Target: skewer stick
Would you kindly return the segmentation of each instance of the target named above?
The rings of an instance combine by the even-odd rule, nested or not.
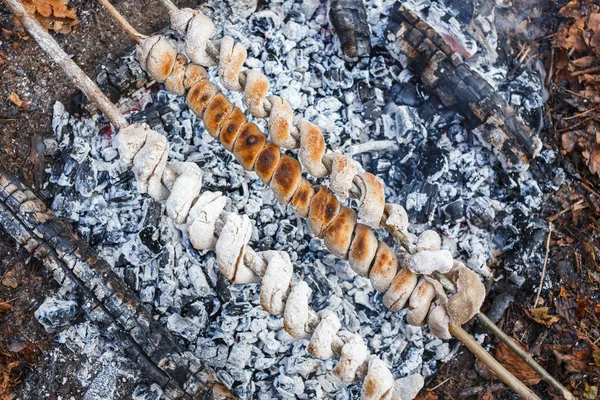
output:
[[[90,101],[94,102],[103,113],[113,124],[119,130],[128,126],[128,123],[115,106],[100,90],[97,86],[75,63],[44,28],[40,25],[38,21],[28,13],[21,2],[17,0],[3,0],[7,7],[19,20],[32,37],[36,40],[41,48],[58,64],[74,83],[86,96]]]
[[[97,103],[99,107],[110,121],[119,129],[126,128],[128,124],[116,107],[103,95],[99,89],[85,74],[64,52],[48,32],[44,30],[38,22],[27,13],[20,0],[3,0],[9,9],[19,19],[30,34],[40,45],[44,51],[51,55],[79,87],[80,81],[85,83],[86,90],[82,89],[90,101]],[[481,360],[488,368],[517,393],[527,400],[540,400],[537,396],[525,385],[507,370],[497,361],[466,332],[460,326],[450,325],[450,332]],[[127,33],[140,40],[141,35],[137,32],[126,29]],[[105,0],[100,0],[104,4]],[[112,10],[116,12],[113,6]]]
[[[102,5],[103,5],[113,18],[117,21],[124,31],[128,33],[137,43],[141,42],[144,39],[148,37],[138,32],[116,9],[111,3],[106,0],[99,0]]]
[[[178,8],[172,1],[168,0],[158,0],[170,11],[174,11],[178,10]]]

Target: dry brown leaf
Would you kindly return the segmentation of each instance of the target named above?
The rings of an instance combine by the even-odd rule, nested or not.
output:
[[[9,303],[5,302],[0,302],[0,313],[7,312],[9,312],[13,310],[12,306]]]
[[[414,400],[436,400],[438,399],[438,395],[433,392],[428,390],[423,390],[425,391],[422,391],[416,396]]]
[[[491,390],[491,386],[488,386],[488,387],[485,393],[481,396],[479,400],[495,400],[495,398]]]
[[[585,42],[597,53],[595,54],[600,54],[600,13],[595,13],[590,15],[587,21],[587,30],[583,36]]]
[[[63,34],[69,34],[78,24],[76,8],[69,8],[68,5],[69,0],[25,0],[24,4],[28,11],[34,15],[46,29],[53,30]]]
[[[500,343],[496,349],[495,355],[498,361],[504,365],[504,367],[512,373],[525,384],[529,386],[535,385],[541,381],[541,377],[523,360],[507,347],[504,343]]]
[[[541,307],[537,308],[528,310],[530,316],[534,321],[547,327],[549,327],[560,320],[560,316],[553,316],[548,314],[549,309],[546,307]]]
[[[594,146],[594,148],[590,150],[587,150],[582,153],[587,162],[588,167],[592,173],[596,174],[600,174],[600,146]]]
[[[596,56],[584,56],[571,61],[571,64],[575,67],[582,69],[587,68],[591,66],[596,62],[599,60]]]

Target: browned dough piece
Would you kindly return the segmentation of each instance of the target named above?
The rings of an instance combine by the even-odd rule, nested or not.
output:
[[[390,286],[398,269],[398,263],[397,258],[388,245],[383,242],[379,242],[378,248],[372,265],[369,274],[369,278],[375,290],[381,293],[385,293]]]
[[[192,87],[188,93],[187,98],[187,104],[191,111],[199,117],[197,118],[202,118],[205,109],[219,90],[217,86],[208,80],[201,80]]]
[[[254,164],[260,152],[265,145],[266,141],[266,137],[255,123],[249,122],[243,126],[237,139],[234,144],[233,153],[235,157],[246,170],[253,170]]]
[[[300,163],[294,158],[282,154],[280,160],[279,164],[275,172],[271,181],[270,186],[276,197],[282,204],[287,205],[291,199],[302,180],[301,167]]]
[[[428,313],[430,309],[431,303],[435,296],[435,287],[429,282],[423,278],[421,278],[418,283],[416,288],[411,295],[409,301],[409,309],[406,315],[407,321],[410,325],[417,326],[424,326]]]
[[[304,178],[302,178],[301,182],[294,194],[291,200],[291,204],[294,211],[298,213],[302,218],[307,218],[309,213],[310,204],[315,192],[313,186],[309,181]]]
[[[260,153],[259,153],[254,166],[254,169],[261,181],[267,185],[271,182],[272,177],[278,166],[281,156],[280,148],[274,144],[269,142],[263,148]]]
[[[223,93],[218,93],[206,108],[203,118],[204,125],[206,129],[213,138],[218,138],[221,127],[227,120],[229,115],[233,109],[233,106]]]
[[[326,246],[331,253],[341,259],[347,259],[348,253],[357,219],[356,212],[348,207],[342,207],[338,215],[331,225],[325,230],[325,236],[324,240]]]
[[[219,140],[225,149],[232,151],[235,142],[241,129],[246,123],[246,118],[243,112],[237,107],[235,107],[222,127],[219,136]]]
[[[301,149],[299,153],[299,157],[302,164],[309,174],[317,178],[321,178],[328,175],[329,172],[322,162],[323,157],[325,153],[326,144],[322,133],[319,127],[307,121],[302,121],[300,125],[300,145]]]
[[[351,268],[357,273],[363,276],[367,276],[372,263],[378,248],[378,241],[373,231],[365,225],[359,223],[355,226],[354,235],[349,251],[348,258]]]
[[[246,85],[244,91],[244,101],[250,113],[255,116],[261,118],[266,118],[268,115],[264,107],[264,101],[268,93],[269,87],[269,82],[267,77],[263,73],[258,70],[248,70],[246,76]]]
[[[383,182],[373,174],[365,172],[357,175],[357,184],[361,192],[360,201],[360,206],[358,216],[359,220],[366,225],[375,229],[379,228],[380,222],[384,212],[385,204],[385,195]]]
[[[182,96],[185,95],[186,90],[184,86],[185,73],[186,69],[187,60],[185,56],[181,54],[177,54],[176,61],[172,71],[165,81],[165,87],[167,91],[178,96]]]
[[[338,215],[340,209],[340,205],[334,194],[325,186],[319,186],[317,192],[313,197],[310,206],[308,219],[309,225],[314,235],[322,239],[325,230],[327,229]]]
[[[202,80],[207,80],[208,74],[205,68],[199,65],[192,63],[188,63],[186,67],[185,73],[184,86],[186,90],[190,89],[192,87],[197,83]]]
[[[384,305],[392,311],[398,312],[404,308],[412,292],[416,286],[418,281],[417,275],[413,273],[407,268],[401,268],[394,278],[391,285],[385,293],[383,297]]]

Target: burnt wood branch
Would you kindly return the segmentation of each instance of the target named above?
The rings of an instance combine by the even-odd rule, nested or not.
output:
[[[62,284],[70,281],[80,287],[83,295],[81,307],[91,321],[102,324],[122,338],[120,344],[128,357],[135,361],[146,378],[158,384],[169,398],[217,398],[223,390],[214,371],[191,353],[182,350],[172,335],[155,320],[136,296],[113,271],[105,260],[101,259],[93,249],[76,235],[69,225],[62,221],[31,191],[12,175],[0,168],[0,223],[17,242],[43,263],[56,281]]]
[[[479,73],[468,66],[460,55],[454,51],[444,38],[414,12],[397,3],[393,9],[388,27],[388,36],[392,41],[390,50],[401,62],[406,67],[419,76],[432,93],[436,95],[445,106],[457,108],[467,119],[474,128],[474,132],[485,147],[493,151],[506,169],[520,171],[528,169],[529,162],[541,150],[541,142],[515,111]]]
[[[342,51],[347,58],[352,59],[369,56],[371,49],[370,32],[367,20],[367,13],[363,0],[330,0],[329,5],[329,17],[335,32],[339,38]]]

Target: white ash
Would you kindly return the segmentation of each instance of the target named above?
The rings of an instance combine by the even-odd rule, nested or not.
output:
[[[405,204],[410,218],[410,236],[432,227],[442,235],[442,245],[484,277],[490,277],[489,261],[503,253],[521,261],[505,271],[514,280],[524,280],[523,272],[541,259],[541,240],[527,232],[544,230],[532,222],[543,201],[563,182],[552,180],[560,170],[551,154],[535,163],[531,171],[519,176],[504,174],[496,158],[476,142],[463,125],[463,118],[423,94],[421,85],[387,55],[349,65],[343,61],[328,25],[326,3],[285,0],[271,3],[249,18],[226,22],[229,16],[227,3],[212,1],[206,11],[224,31],[248,47],[250,65],[264,68],[271,81],[272,92],[282,94],[301,113],[323,126],[329,148],[348,151],[371,141],[393,140],[396,144],[380,152],[361,152],[353,157],[387,184],[386,200]],[[231,286],[218,274],[213,253],[198,253],[164,212],[164,208],[136,192],[133,174],[118,162],[112,142],[114,134],[101,116],[80,119],[68,115],[60,104],[55,105],[53,127],[59,147],[51,178],[55,196],[52,207],[60,216],[76,223],[80,235],[92,244],[152,310],[155,317],[180,339],[181,343],[217,369],[220,377],[232,385],[239,398],[356,398],[360,386],[341,387],[331,373],[333,361],[317,361],[306,353],[307,341],[294,342],[282,328],[281,318],[268,315],[260,306],[258,289],[255,285]],[[367,279],[355,275],[346,264],[328,255],[321,241],[310,237],[305,223],[276,201],[274,195],[207,134],[181,98],[174,97],[154,84],[143,88],[120,104],[137,121],[145,121],[154,129],[166,135],[171,145],[169,159],[198,162],[204,172],[204,189],[224,191],[228,199],[227,209],[247,214],[254,222],[251,245],[258,250],[274,249],[287,251],[295,265],[294,276],[303,276],[313,290],[313,308],[333,307],[346,328],[365,337],[371,351],[382,357],[397,378],[417,373],[429,376],[456,353],[456,345],[434,338],[427,329],[407,326],[403,313],[389,313]],[[367,2],[375,45],[383,46],[387,11],[393,0]],[[506,85],[519,109],[528,105],[535,111],[539,99],[534,96],[517,102],[518,81]],[[87,346],[96,339],[68,334],[63,340],[71,346]],[[134,398],[152,398],[157,392],[148,385],[136,389]],[[121,61],[139,69],[131,55]],[[539,86],[528,86],[526,92],[542,93]],[[242,104],[241,94],[232,94],[237,106]]]

